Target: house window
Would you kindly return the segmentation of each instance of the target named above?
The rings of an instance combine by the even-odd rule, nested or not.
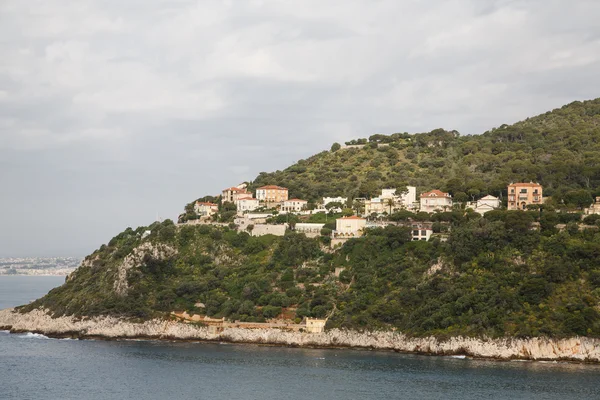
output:
[[[421,233],[422,236],[426,236],[426,230],[422,230]]]
[[[419,230],[414,230],[413,232],[413,236],[419,236]]]
[[[522,188],[520,191],[520,193],[527,193],[527,189],[526,188]]]

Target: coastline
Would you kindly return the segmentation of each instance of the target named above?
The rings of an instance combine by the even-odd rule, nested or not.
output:
[[[246,343],[295,347],[322,348],[346,348],[388,350],[399,352],[450,356],[450,355],[499,360],[566,361],[573,362],[600,363],[600,339],[577,337],[564,339],[532,338],[527,339],[505,338],[494,339],[480,338],[453,337],[446,340],[440,340],[434,337],[414,338],[395,332],[361,332],[337,329],[332,329],[322,333],[287,332],[276,329],[259,329],[227,328],[218,333],[210,332],[208,327],[174,321],[154,319],[140,323],[122,320],[114,317],[103,317],[79,319],[71,317],[52,318],[42,310],[37,310],[24,314],[17,313],[12,309],[0,310],[0,330],[9,331],[13,333],[36,333],[55,338],[97,339],[110,340],[133,339],[178,341]]]

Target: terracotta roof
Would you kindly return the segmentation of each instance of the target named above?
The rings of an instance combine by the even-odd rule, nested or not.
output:
[[[447,193],[442,192],[439,190],[431,190],[433,191],[422,193],[419,198],[434,197],[452,197]]]
[[[241,189],[236,187],[230,187],[223,190],[224,191],[232,191],[239,192],[243,192],[247,191],[245,189]]]
[[[257,199],[250,197],[245,197],[241,198],[236,199],[238,200],[257,200]]]
[[[274,185],[268,185],[266,186],[260,187],[257,189],[273,189],[284,190],[288,190],[287,188],[281,187]]]
[[[295,198],[293,199],[285,200],[288,202],[294,201],[295,202],[308,202],[305,200]]]
[[[202,205],[214,207],[212,206],[218,206],[218,204],[207,202],[196,202],[197,205]]]
[[[345,219],[360,220],[364,220],[366,219],[361,217],[355,216],[350,216],[346,217],[342,217],[338,219]]]
[[[512,186],[518,186],[535,187],[541,187],[541,185],[537,183],[530,182],[528,183],[512,183],[508,185],[509,187]]]

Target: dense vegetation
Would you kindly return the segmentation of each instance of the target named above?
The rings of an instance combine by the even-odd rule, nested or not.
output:
[[[327,248],[325,237],[311,239],[291,231],[282,237],[269,236],[255,237],[227,226],[189,225],[176,227],[170,220],[134,230],[129,228],[90,255],[66,283],[22,310],[44,306],[58,315],[94,316],[104,314],[146,318],[180,310],[243,321],[262,321],[273,318],[329,317],[328,326],[358,329],[396,329],[412,335],[565,336],[581,335],[600,337],[600,216],[588,216],[564,211],[588,205],[592,195],[600,195],[600,100],[577,102],[541,116],[472,137],[460,137],[457,133],[438,130],[425,134],[376,135],[349,144],[367,144],[362,148],[344,148],[334,145],[331,152],[324,152],[273,174],[263,173],[250,185],[277,184],[289,187],[292,195],[313,200],[325,195],[369,196],[386,186],[416,185],[422,190],[438,187],[452,192],[455,198],[476,198],[487,193],[501,195],[508,182],[535,180],[543,184],[545,193],[555,197],[545,208],[526,211],[490,211],[484,217],[457,207],[454,211],[431,215],[401,211],[388,217],[395,225],[367,230],[366,236],[348,241],[333,253]],[[411,241],[409,221],[432,221],[434,231],[445,233],[448,240]],[[123,296],[114,289],[120,266],[139,249],[146,249],[141,260],[125,274],[129,289]],[[176,254],[158,258],[152,249],[171,248]],[[233,211],[222,205],[219,219],[229,215]],[[192,202],[183,214],[193,220]],[[331,221],[327,219],[323,235],[330,233]],[[326,215],[322,214],[311,217],[315,222]],[[282,216],[275,216],[270,222],[277,223]]]
[[[477,214],[455,211],[437,215],[452,227],[448,241],[411,242],[410,227],[395,226],[369,230],[365,237],[351,240],[335,253],[324,252],[318,241],[290,231],[285,237],[268,236],[256,237],[227,228],[194,225],[177,228],[169,221],[151,226],[152,234],[143,239],[141,235],[146,229],[126,230],[90,256],[88,266],[81,267],[66,284],[26,307],[25,311],[43,305],[59,315],[68,314],[88,316],[106,314],[145,318],[176,310],[182,310],[235,320],[260,321],[281,315],[293,319],[330,316],[329,326],[363,329],[386,329],[394,327],[413,335],[473,335],[558,336],[579,335],[600,336],[600,233],[598,229],[580,230],[576,222],[571,222],[560,232],[554,223],[570,218],[564,214],[512,211],[494,211],[481,218]],[[178,250],[178,255],[160,261],[147,254],[140,265],[128,271],[127,277],[131,290],[124,296],[117,295],[113,288],[117,267],[132,250],[144,242],[169,246]],[[540,229],[530,229],[535,221],[540,222]],[[337,278],[334,273],[337,268],[344,268]]]
[[[450,192],[455,198],[464,199],[490,194],[505,198],[507,184],[513,181],[536,181],[544,185],[544,195],[553,196],[559,205],[568,191],[582,189],[593,195],[599,195],[600,181],[600,99],[582,102],[575,102],[553,111],[509,126],[504,125],[480,135],[460,136],[457,132],[438,129],[428,133],[411,135],[405,134],[377,135],[347,143],[352,144],[366,144],[361,148],[342,148],[338,146],[298,162],[284,170],[271,173],[261,173],[251,184],[252,189],[269,183],[289,187],[291,196],[315,201],[324,196],[369,197],[376,195],[382,187],[416,186],[420,192],[432,189],[440,189]]]

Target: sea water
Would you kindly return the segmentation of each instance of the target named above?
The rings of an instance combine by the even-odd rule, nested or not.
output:
[[[161,341],[108,341],[51,339],[39,334],[10,334],[0,331],[0,399],[277,399],[563,399],[600,399],[600,366],[584,364],[486,361],[464,358],[410,355],[382,351],[322,349],[302,349],[268,346],[195,343],[173,343]],[[49,277],[0,277],[0,308],[26,303],[62,283],[65,278]]]

